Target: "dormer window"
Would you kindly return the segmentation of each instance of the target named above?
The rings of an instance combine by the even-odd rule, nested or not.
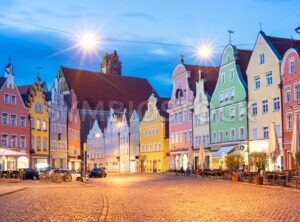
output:
[[[289,74],[291,74],[295,73],[295,59],[293,58],[292,57],[289,61]]]
[[[227,63],[229,63],[231,59],[230,60],[230,55],[228,55],[227,58]]]
[[[264,64],[265,62],[265,54],[263,53],[262,52],[259,56],[259,64]]]

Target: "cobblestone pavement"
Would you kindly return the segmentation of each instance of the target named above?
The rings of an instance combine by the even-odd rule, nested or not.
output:
[[[22,183],[27,189],[0,197],[0,221],[102,221],[202,221],[299,221],[300,215],[300,192],[293,192],[281,189],[273,189],[228,182],[190,179],[172,176],[154,175],[113,175],[103,179],[90,179],[88,186],[77,183],[57,185],[42,185],[38,182],[32,183]],[[0,190],[4,185],[0,183]]]

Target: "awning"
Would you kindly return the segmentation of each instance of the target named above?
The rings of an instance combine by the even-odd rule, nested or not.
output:
[[[234,149],[235,149],[236,146],[225,146],[227,147],[222,147],[216,152],[212,153],[212,157],[215,158],[222,158],[222,153],[228,154],[230,152]]]
[[[7,149],[0,149],[0,156],[27,156],[28,154],[21,152],[19,152]]]

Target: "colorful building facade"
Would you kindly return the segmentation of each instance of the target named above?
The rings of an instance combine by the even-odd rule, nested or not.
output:
[[[282,96],[281,94],[282,100],[282,113],[283,135],[283,146],[284,164],[285,162],[284,169],[290,170],[294,168],[294,159],[291,150],[292,137],[294,126],[296,116],[300,114],[300,103],[299,105],[300,97],[300,64],[299,49],[290,48],[285,54],[282,60],[281,68],[282,86],[281,90]]]
[[[49,117],[48,104],[45,95],[43,85],[41,82],[40,78],[37,78],[35,83],[33,85],[23,86],[19,86],[19,91],[26,105],[29,109],[29,114],[31,133],[31,149],[30,151],[31,155],[30,162],[31,168],[39,170],[45,168],[49,166]]]
[[[247,91],[247,86],[246,69],[251,55],[251,51],[237,49],[234,45],[228,44],[223,51],[217,84],[211,99],[210,106],[210,124],[211,146],[212,151],[216,151],[222,149],[224,150],[225,154],[233,149],[243,152],[247,151],[248,147],[247,138],[248,140]],[[212,167],[219,168],[218,163]],[[245,157],[246,161],[247,157]]]
[[[249,103],[250,110],[249,117],[249,147],[250,153],[256,151],[261,151],[268,152],[269,148],[269,140],[270,128],[273,122],[275,124],[276,134],[280,149],[280,154],[276,161],[276,170],[283,169],[284,163],[283,155],[282,126],[282,111],[281,88],[281,76],[280,71],[282,59],[286,51],[290,48],[292,43],[296,47],[299,43],[299,41],[291,41],[291,39],[287,39],[268,36],[263,32],[259,32],[247,70]],[[269,170],[274,170],[273,164],[269,163]]]
[[[130,163],[129,144],[129,126],[127,120],[127,116],[126,118],[127,113],[126,109],[125,109],[122,115],[122,120],[119,122],[117,124],[119,136],[119,146],[120,151],[119,155],[120,161],[120,172],[129,172],[130,170]]]
[[[206,150],[205,155],[205,159],[204,168],[211,168],[211,156],[209,151],[210,147],[210,136],[209,115],[210,111],[209,110],[209,106],[211,98],[215,88],[218,77],[218,68],[214,69],[204,70],[200,70],[199,79],[196,83],[196,95],[194,101],[194,109],[193,132],[193,145],[194,149],[193,153],[194,169],[201,168],[204,166],[199,166],[199,162],[200,148],[204,148]]]
[[[136,172],[140,171],[141,167],[140,166],[139,156],[140,152],[140,124],[141,118],[139,112],[138,112],[135,110],[134,110],[130,118],[129,132],[130,142],[129,140],[130,152],[129,154],[130,158],[130,172]]]
[[[55,79],[55,81],[51,91],[51,99],[48,103],[50,110],[50,165],[55,168],[68,169],[68,152],[67,145],[68,141],[67,134],[67,111],[68,109],[64,99],[64,96],[62,88],[62,83],[59,77]]]
[[[5,72],[4,77],[0,77],[0,113],[1,117],[0,132],[1,139],[0,148],[0,170],[16,170],[22,168],[28,168],[30,165],[30,134],[29,111],[25,105],[21,97],[15,82],[15,78],[12,65],[10,62],[5,68]]]
[[[140,152],[141,172],[148,172],[146,173],[155,172],[166,172],[169,168],[169,149],[168,126],[168,115],[166,111],[167,110],[168,98],[157,98],[153,93],[148,100],[147,109],[143,118],[140,124]]]
[[[81,162],[82,158],[81,157],[80,134],[81,124],[79,112],[77,108],[77,100],[75,92],[72,89],[70,93],[71,94],[63,96],[68,106],[68,115],[67,130],[68,130],[67,134],[67,138],[68,160],[68,169],[80,171],[81,169]]]
[[[88,135],[87,142],[87,170],[91,170],[95,167],[104,167],[105,165],[104,146],[104,136],[102,131],[100,128],[97,120],[96,119],[93,125],[93,126]]]

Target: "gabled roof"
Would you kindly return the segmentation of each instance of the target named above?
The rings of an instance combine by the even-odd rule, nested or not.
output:
[[[199,70],[201,70],[202,78],[206,79],[205,86],[205,91],[210,95],[212,95],[214,91],[218,79],[219,71],[219,67],[206,66],[190,65],[185,65],[186,69],[190,72],[191,75],[189,84],[192,91],[194,91],[195,94],[196,92],[196,82],[199,81]]]
[[[26,85],[22,86],[19,86],[17,87],[20,94],[22,98],[25,105],[27,105],[29,93],[32,86],[33,85]]]
[[[252,51],[250,50],[238,49],[237,51],[237,55],[238,59],[237,64],[239,64],[243,77],[247,84],[247,76],[246,72],[252,53]]]
[[[155,91],[146,79],[133,77],[114,75],[109,75],[98,72],[69,68],[65,67],[61,67],[61,71],[65,78],[69,88],[69,90],[73,89],[76,95],[78,102],[78,108],[96,109],[109,111],[111,107],[123,111],[124,108],[127,108],[129,116],[135,109],[143,115],[146,108],[148,98]]]
[[[260,33],[265,39],[273,50],[279,60],[281,60],[288,49],[293,47],[296,48],[300,48],[300,40],[296,40],[289,38],[283,38],[268,36],[265,33],[261,31]]]
[[[157,101],[157,107],[161,116],[165,117],[166,122],[165,125],[165,130],[166,130],[165,132],[166,138],[169,138],[169,115],[167,111],[168,107],[168,103],[170,99],[170,98],[163,97],[159,97]]]
[[[0,77],[0,89],[1,89],[6,80],[6,78],[4,77]]]

